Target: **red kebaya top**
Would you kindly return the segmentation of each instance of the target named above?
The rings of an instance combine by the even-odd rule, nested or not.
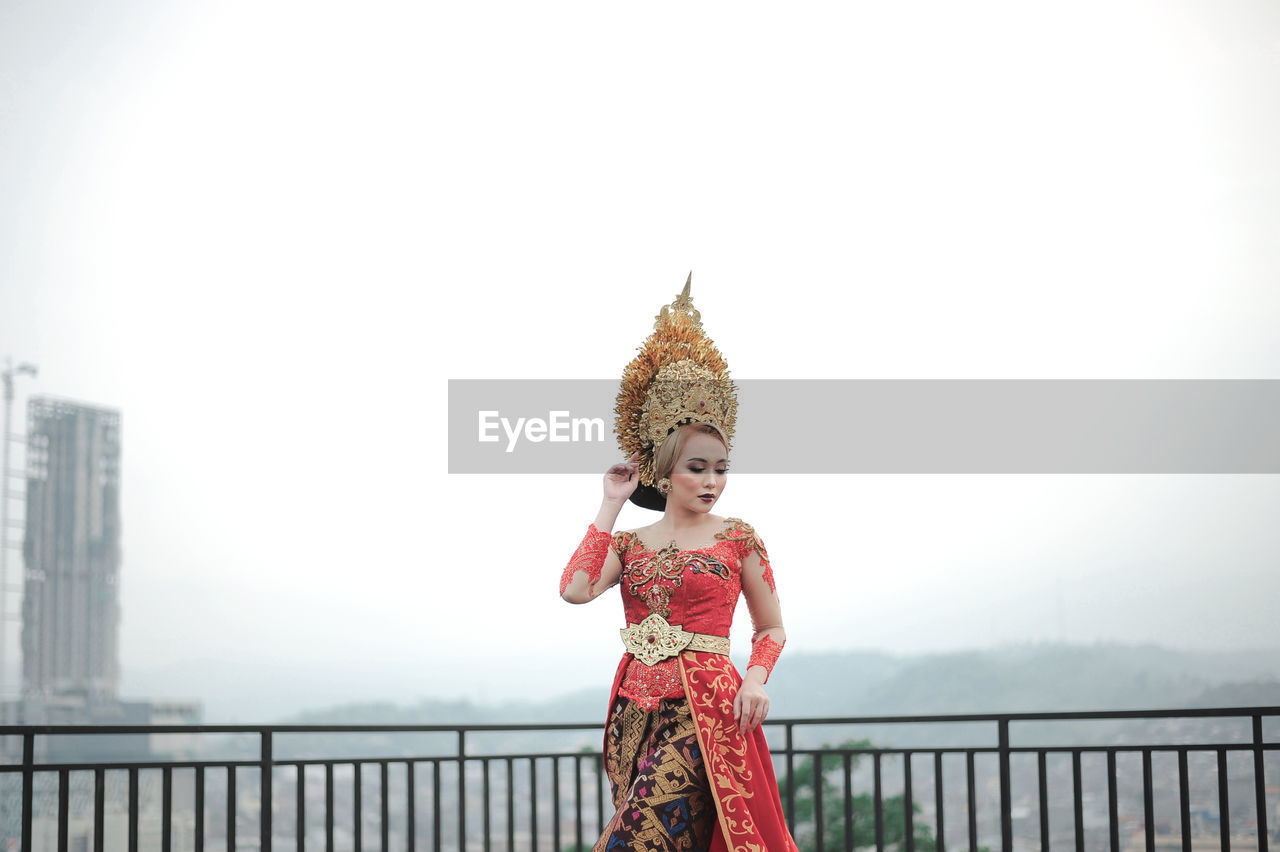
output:
[[[772,592],[776,592],[767,552],[753,528],[739,518],[727,518],[713,545],[680,551],[673,542],[656,550],[648,547],[635,532],[624,531],[613,534],[612,545],[622,564],[620,586],[627,623],[636,625],[653,612],[687,632],[728,637],[741,587],[741,571],[744,560],[753,551],[759,553],[764,578]],[[650,710],[661,700],[685,696],[677,659],[672,657],[650,666],[631,658],[618,691]]]

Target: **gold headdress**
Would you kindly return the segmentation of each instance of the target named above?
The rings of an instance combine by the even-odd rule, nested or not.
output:
[[[724,359],[703,329],[699,312],[693,307],[690,295],[691,272],[681,293],[655,317],[654,330],[639,348],[639,353],[624,371],[615,408],[615,429],[621,449],[627,457],[639,451],[639,484],[631,499],[638,505],[657,510],[665,508],[665,497],[655,487],[654,459],[659,448],[673,430],[684,423],[697,422],[713,424],[731,443],[736,422],[737,394]]]

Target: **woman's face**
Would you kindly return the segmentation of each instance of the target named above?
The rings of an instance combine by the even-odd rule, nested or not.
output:
[[[727,481],[728,460],[725,445],[713,434],[696,431],[687,438],[670,476],[672,488],[667,497],[667,507],[684,507],[694,512],[709,513],[723,491]]]

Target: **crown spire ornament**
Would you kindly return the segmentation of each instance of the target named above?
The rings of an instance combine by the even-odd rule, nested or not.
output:
[[[654,459],[663,442],[679,425],[696,422],[714,424],[730,443],[736,426],[737,390],[730,378],[727,363],[705,331],[690,294],[691,270],[682,291],[655,316],[654,329],[639,348],[639,354],[625,367],[615,407],[615,429],[621,449],[627,457],[639,452],[639,483],[630,500],[640,506],[661,511],[665,508],[665,496],[655,488]]]
[[[691,282],[691,270],[681,292],[671,304],[662,307],[659,314],[655,318],[655,332],[665,322],[669,321],[670,315],[673,310],[683,311],[697,329],[702,330],[700,314],[693,306],[690,294]]]

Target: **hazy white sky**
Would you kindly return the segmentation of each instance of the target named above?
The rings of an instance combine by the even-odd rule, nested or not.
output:
[[[1280,378],[1280,11],[1270,2],[811,4],[325,4],[264,1],[190,4],[11,2],[0,9],[0,354],[40,364],[18,400],[35,391],[119,408],[123,418],[123,661],[126,671],[184,668],[201,659],[327,670],[334,700],[425,695],[547,695],[606,680],[621,651],[617,597],[575,609],[554,594],[561,569],[598,506],[599,477],[448,476],[444,416],[449,378],[615,378],[692,268],[694,301],[737,378]],[[762,476],[738,475],[715,511],[754,522],[771,550],[793,651],[865,646],[912,652],[1038,639],[1154,641],[1186,648],[1277,645],[1273,611],[1280,600],[1280,476]],[[840,454],[840,424],[810,424],[796,450]],[[654,516],[629,506],[621,526],[647,524]]]

